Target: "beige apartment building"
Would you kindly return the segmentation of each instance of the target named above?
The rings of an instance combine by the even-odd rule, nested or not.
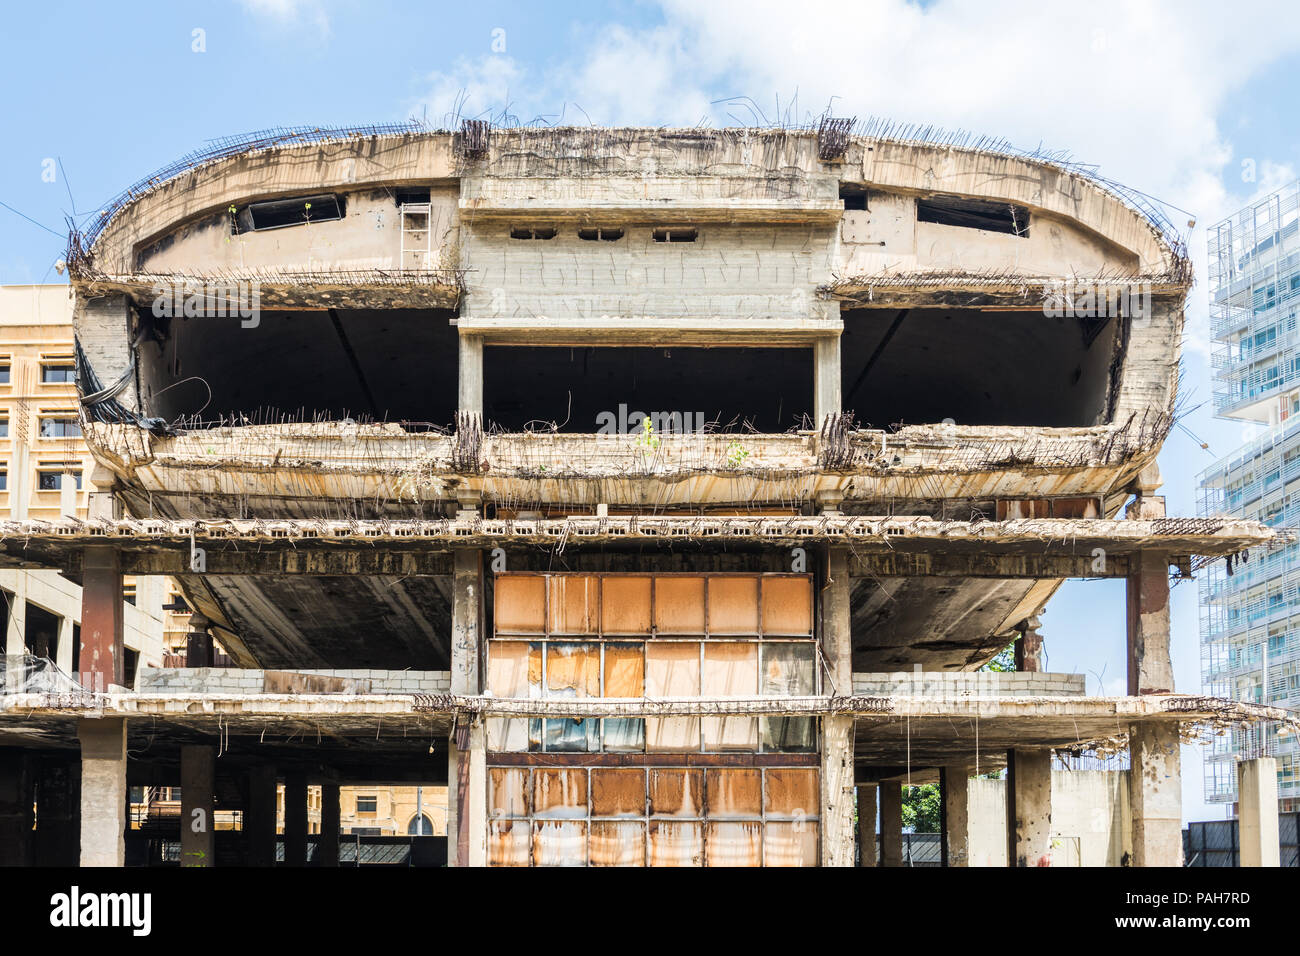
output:
[[[11,520],[54,520],[64,517],[86,518],[93,461],[84,442],[79,421],[71,295],[66,285],[0,286],[0,515]],[[36,571],[0,569],[0,592],[4,599],[6,657],[47,657],[66,673],[77,671],[82,588],[56,571]],[[185,639],[188,615],[162,609],[175,601],[169,579],[150,577],[124,581],[125,676],[129,686],[138,666],[160,666],[170,646]]]

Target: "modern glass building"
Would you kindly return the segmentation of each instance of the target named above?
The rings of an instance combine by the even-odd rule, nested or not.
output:
[[[1275,526],[1300,526],[1300,331],[1300,184],[1298,180],[1212,227],[1209,236],[1210,318],[1214,342],[1215,410],[1219,417],[1270,424],[1270,432],[1235,451],[1200,475],[1200,513],[1206,517],[1225,514],[1260,520]],[[1207,693],[1280,706],[1300,707],[1300,545],[1290,543],[1230,566],[1217,561],[1201,575],[1201,635],[1203,680]],[[1283,811],[1300,808],[1300,742],[1294,734],[1279,734],[1277,725],[1261,724],[1220,737],[1206,761],[1206,799],[1212,802],[1236,802],[1235,762],[1238,756],[1274,755],[1279,761],[1279,795]]]

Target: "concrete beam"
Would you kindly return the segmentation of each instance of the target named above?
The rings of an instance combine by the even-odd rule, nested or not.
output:
[[[903,867],[902,834],[902,783],[896,780],[890,780],[879,783],[880,815],[880,865],[884,867]]]
[[[860,783],[857,787],[857,796],[859,867],[874,867],[878,866],[876,829],[877,819],[877,784]]]
[[[1181,817],[1181,790],[1180,739],[1177,725],[1145,723],[1132,726],[1130,734],[1130,805],[1132,816],[1133,865],[1140,867],[1180,867],[1183,861]]]
[[[215,794],[215,748],[209,745],[182,745],[181,752],[181,867],[206,868],[215,866],[214,828]]]
[[[81,642],[79,664],[83,683],[91,690],[106,691],[110,685],[123,684],[124,652],[123,634],[124,612],[123,585],[119,551],[112,547],[87,547],[84,553],[82,568]]]
[[[943,841],[945,865],[949,867],[965,867],[969,865],[969,847],[968,772],[963,766],[952,766],[940,769],[940,783],[943,817]]]
[[[1280,854],[1277,775],[1277,760],[1271,756],[1239,761],[1237,767],[1240,867],[1277,867],[1281,865]]]
[[[1008,865],[1020,867],[1051,867],[1051,750],[1033,750],[1016,748],[1008,751],[1007,782],[1007,821]]]
[[[123,867],[125,862],[125,846],[124,837],[127,820],[127,722],[124,718],[78,719],[77,731],[81,746],[81,790],[80,813],[81,821],[80,866]],[[117,604],[121,605],[121,593],[119,585]]]

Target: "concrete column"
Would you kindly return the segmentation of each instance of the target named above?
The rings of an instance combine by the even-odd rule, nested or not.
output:
[[[247,863],[251,866],[270,867],[276,864],[276,826],[277,780],[274,765],[264,764],[255,767],[249,771],[248,784],[248,803],[244,813],[244,828],[246,832]]]
[[[1170,648],[1170,624],[1168,554],[1143,551],[1131,556],[1127,590],[1128,696],[1173,693],[1174,685]]]
[[[285,854],[284,861],[286,866],[303,867],[307,862],[308,796],[307,777],[301,773],[286,774],[284,796],[284,834]]]
[[[55,662],[57,667],[65,673],[71,673],[74,653],[74,645],[76,621],[69,615],[65,615],[60,618],[59,627],[57,656]]]
[[[123,681],[124,651],[123,636],[123,586],[118,553],[110,547],[91,547],[84,550],[81,628],[81,643],[79,663],[83,684],[92,690],[106,691],[111,684],[121,685]]]
[[[902,832],[902,784],[898,780],[882,781],[879,785],[880,815],[880,865],[886,867],[903,867]]]
[[[859,867],[877,867],[876,823],[877,819],[877,788],[875,784],[859,784],[857,788]]]
[[[1140,867],[1181,867],[1183,860],[1181,813],[1181,762],[1180,739],[1176,724],[1170,722],[1134,725],[1131,729],[1129,788],[1132,823],[1133,865]]]
[[[123,867],[125,862],[125,835],[127,804],[127,761],[126,754],[127,724],[124,718],[79,719],[76,727],[81,746],[81,799],[80,803],[81,833],[80,866]]]
[[[468,866],[473,867],[487,867],[486,747],[485,722],[482,718],[475,718],[470,728],[469,777],[468,826],[469,833],[468,846]]]
[[[30,866],[34,864],[33,837],[35,788],[31,752],[13,748],[0,749],[0,866]]]
[[[455,867],[464,865],[461,861],[459,833],[460,799],[460,782],[459,775],[460,767],[459,750],[456,744],[456,736],[454,731],[449,738],[448,761],[447,834],[448,844],[447,867]]]
[[[202,614],[195,612],[190,616],[186,647],[186,666],[191,668],[210,667],[214,666],[214,647],[211,635],[208,630],[209,622]]]
[[[214,830],[215,786],[215,748],[208,745],[182,745],[181,753],[181,867],[205,868],[215,866]]]
[[[37,827],[35,834],[35,866],[49,866],[74,867],[78,865],[80,849],[79,815],[80,805],[80,760],[46,755],[39,760],[36,774]]]
[[[8,613],[5,640],[5,656],[20,657],[26,653],[25,634],[25,622],[26,600],[28,578],[26,572],[19,572],[13,576],[11,593],[5,597],[8,603]],[[11,692],[17,692],[17,686],[11,688]]]
[[[340,822],[341,817],[340,796],[340,785],[335,782],[322,782],[321,787],[321,826],[315,862],[317,866],[328,867],[339,867]]]
[[[470,413],[481,416],[483,412],[483,347],[483,339],[480,335],[461,334],[459,338],[459,399],[458,404],[460,414]]]
[[[479,667],[484,616],[483,597],[483,564],[481,551],[463,549],[454,551],[451,659],[451,694],[476,695],[481,691]]]
[[[828,415],[838,414],[841,410],[841,349],[840,336],[819,336],[814,347],[814,406],[815,428],[820,429]]]
[[[1278,806],[1277,763],[1276,758],[1263,757],[1239,762],[1237,767],[1240,867],[1277,867],[1281,866]]]
[[[1015,669],[1019,672],[1042,672],[1042,637],[1038,630],[1040,619],[1032,616],[1024,621],[1019,628],[1019,637],[1014,646]]]
[[[1006,796],[1008,854],[1008,865],[1022,867],[1046,867],[1051,865],[1051,750],[1012,749],[1008,753]]]
[[[967,867],[969,863],[968,775],[964,766],[941,768],[941,795],[944,821],[943,834],[946,865],[950,867]]]
[[[854,862],[854,743],[853,739],[854,721],[852,715],[828,715],[822,719],[821,790],[821,866],[852,867]],[[821,590],[821,644],[827,672],[825,678],[830,686],[824,688],[824,694],[846,697],[852,693],[850,589],[847,549],[829,548],[827,558],[825,583]]]

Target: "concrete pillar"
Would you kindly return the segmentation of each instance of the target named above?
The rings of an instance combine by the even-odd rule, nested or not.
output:
[[[186,647],[186,666],[190,668],[210,667],[214,666],[214,647],[211,635],[208,630],[209,622],[202,614],[195,612],[190,616]]]
[[[1016,672],[1042,672],[1042,637],[1038,630],[1040,619],[1036,617],[1030,617],[1023,622],[1019,628],[1019,637],[1014,646],[1014,660]]]
[[[285,852],[284,861],[286,866],[303,867],[307,862],[308,796],[307,777],[301,773],[286,774],[284,794],[284,840]]]
[[[903,867],[902,832],[902,785],[899,780],[883,781],[879,784],[880,818],[880,865],[886,867]]]
[[[941,768],[941,796],[942,802],[944,853],[946,865],[950,867],[967,867],[969,863],[968,775],[964,766]]]
[[[118,552],[109,547],[89,547],[84,550],[83,569],[81,644],[79,662],[83,685],[92,690],[106,691],[111,684],[121,685],[123,681],[124,651],[123,636],[123,585]]]
[[[246,844],[247,862],[249,866],[270,867],[276,864],[276,828],[277,780],[274,765],[264,764],[250,769],[248,779],[248,804],[244,812],[244,828],[246,832]]]
[[[34,863],[33,838],[35,788],[31,752],[14,748],[0,749],[0,866],[30,866]]]
[[[470,799],[468,803],[468,866],[473,867],[487,867],[486,734],[486,724],[482,718],[477,718],[471,723],[470,734],[469,771],[468,778]]]
[[[820,429],[828,415],[838,414],[841,410],[841,349],[840,336],[819,336],[814,347],[814,407],[815,427]]]
[[[821,790],[821,866],[852,867],[854,862],[854,743],[853,739],[854,721],[852,715],[828,715],[822,719]],[[847,549],[830,547],[827,557],[825,582],[821,590],[821,641],[828,685],[823,691],[828,695],[845,696],[852,694],[850,587]]]
[[[859,784],[857,788],[859,867],[874,867],[878,865],[877,860],[876,825],[877,819],[877,788],[875,784]]]
[[[479,667],[484,616],[483,597],[483,564],[481,551],[462,549],[454,552],[453,594],[452,607],[451,693],[461,695],[476,695],[481,691]]]
[[[1133,865],[1140,867],[1181,867],[1183,860],[1181,809],[1181,762],[1180,739],[1176,724],[1169,722],[1136,724],[1131,728],[1129,788],[1132,819]]]
[[[7,603],[8,612],[5,639],[5,655],[11,657],[22,657],[26,652],[25,636],[26,599],[28,578],[26,573],[20,572],[13,576],[12,585],[12,592],[3,598]],[[14,686],[8,688],[9,692],[20,692],[15,681]]]
[[[1128,696],[1173,693],[1174,683],[1170,651],[1169,555],[1158,552],[1140,551],[1131,557],[1127,586]],[[1128,519],[1156,519],[1165,517],[1165,498],[1152,494],[1160,485],[1159,469],[1152,466],[1144,470],[1134,484],[1136,496],[1125,511]]]
[[[1051,842],[1052,832],[1051,809],[1051,751],[1047,749],[1012,749],[1008,753],[1006,796],[1008,865],[1022,867],[1046,867],[1051,865]]]
[[[449,861],[454,858],[457,866],[472,866],[478,858],[486,861],[486,804],[485,735],[479,722],[459,726],[453,734],[449,760],[449,818],[454,807],[455,827],[449,833]],[[454,552],[451,660],[451,693],[474,695],[480,693],[480,663],[484,624],[482,551],[461,549]],[[481,760],[483,764],[482,782],[476,789],[477,770]],[[482,843],[482,855],[476,848]]]
[[[340,785],[336,782],[322,782],[321,787],[321,825],[315,861],[317,866],[328,867],[339,867],[340,823],[341,814],[340,799]]]
[[[463,334],[459,336],[459,374],[458,405],[460,414],[471,413],[481,417],[483,411],[483,347],[483,338],[477,335]]]
[[[35,866],[75,867],[79,864],[80,842],[79,822],[80,800],[80,760],[46,755],[39,760],[36,775],[37,825],[35,833]]]
[[[65,615],[60,618],[59,627],[57,656],[55,662],[57,667],[65,673],[71,673],[73,668],[74,645],[76,622],[71,615]]]
[[[80,866],[123,867],[125,862],[124,836],[127,822],[127,761],[126,754],[127,724],[124,718],[79,719],[76,727],[81,746],[81,798],[80,802],[81,834]]]
[[[1278,805],[1277,762],[1272,756],[1240,761],[1237,766],[1240,867],[1277,867],[1281,866]]]
[[[182,745],[181,753],[181,867],[205,868],[215,866],[214,828],[215,790],[215,748],[208,745]]]

